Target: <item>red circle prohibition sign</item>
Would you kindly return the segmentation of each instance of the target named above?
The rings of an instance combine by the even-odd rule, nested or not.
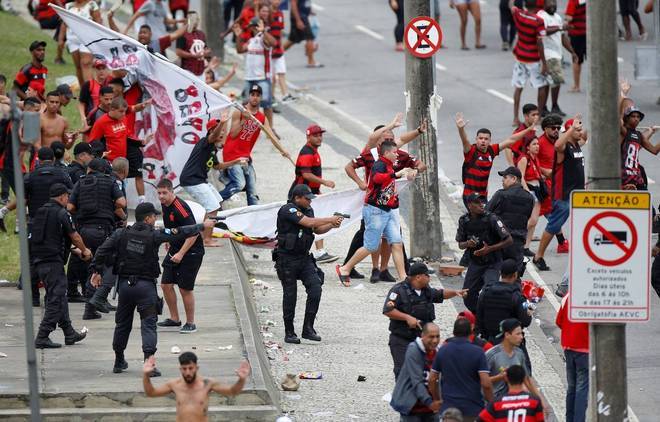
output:
[[[585,227],[583,234],[583,243],[587,254],[593,261],[601,265],[608,266],[615,266],[624,263],[631,257],[635,250],[638,242],[638,237],[636,229],[632,221],[626,216],[618,212],[611,211],[607,211],[598,214],[591,218]],[[589,241],[589,232],[593,227],[603,235],[603,239],[607,239],[615,246],[622,250],[625,253],[619,258],[611,260],[601,258],[594,253]],[[610,217],[622,220],[631,232],[631,244],[629,248],[618,238],[600,224],[599,220]]]
[[[419,58],[428,58],[434,55],[440,48],[443,37],[441,27],[433,18],[424,16],[413,18],[406,26],[404,33],[405,43],[407,48],[410,53]],[[408,35],[411,31],[417,34],[417,41],[412,45]],[[430,32],[435,28],[438,34],[438,40],[434,41],[430,39]],[[428,51],[424,52],[417,50],[422,46],[422,42],[429,45]],[[428,25],[423,29],[419,29],[415,24],[422,21]]]

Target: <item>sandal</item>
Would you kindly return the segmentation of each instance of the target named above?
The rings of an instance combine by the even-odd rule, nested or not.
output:
[[[345,287],[350,287],[350,275],[342,275],[340,271],[340,266],[338,263],[335,268],[337,274],[339,278],[341,284]]]
[[[475,45],[475,48],[478,49],[486,49],[487,47],[487,46],[483,44],[478,44],[480,45]]]

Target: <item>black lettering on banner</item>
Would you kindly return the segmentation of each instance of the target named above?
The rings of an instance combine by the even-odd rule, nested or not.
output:
[[[197,144],[200,139],[199,135],[196,133],[191,131],[184,133],[181,137],[181,139],[184,143],[192,145]]]
[[[124,44],[122,47],[123,51],[128,54],[137,52],[137,47],[128,44]]]

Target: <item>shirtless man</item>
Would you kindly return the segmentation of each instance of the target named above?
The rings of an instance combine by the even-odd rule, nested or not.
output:
[[[66,148],[70,148],[75,140],[75,135],[67,134],[68,122],[62,115],[58,114],[61,105],[59,91],[52,91],[47,94],[46,101],[46,108],[40,117],[41,127],[41,144],[36,146],[37,148],[44,147],[50,147],[51,143],[55,141],[60,141],[64,143]]]
[[[150,375],[155,367],[155,359],[153,355],[145,361],[143,369],[143,385],[146,396],[151,397],[159,397],[174,393],[176,398],[177,409],[176,422],[204,422],[208,420],[208,396],[211,391],[227,396],[235,396],[240,393],[250,372],[250,366],[247,361],[243,361],[235,373],[239,378],[237,382],[231,386],[224,385],[212,379],[197,377],[198,367],[196,354],[189,352],[184,352],[179,357],[181,378],[170,380],[163,385],[158,387],[152,385]]]

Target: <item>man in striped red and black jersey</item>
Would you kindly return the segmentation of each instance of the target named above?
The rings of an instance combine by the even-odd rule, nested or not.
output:
[[[533,261],[539,270],[550,270],[544,259],[544,253],[553,237],[560,232],[564,223],[568,220],[570,212],[570,195],[573,190],[581,190],[585,188],[584,155],[581,148],[586,142],[582,125],[581,115],[577,114],[573,119],[569,119],[564,125],[565,131],[554,144],[555,153],[552,174],[552,211],[547,217],[548,222],[540,240],[539,247]]]
[[[529,131],[523,138],[515,142],[509,149],[505,151],[506,158],[509,164],[515,166],[522,155],[526,152],[526,148],[532,140],[536,138],[536,131]],[[540,113],[537,105],[535,104],[528,103],[522,106],[523,118],[523,122],[512,132],[515,134],[537,124],[540,117]]]
[[[542,41],[542,37],[545,36],[545,27],[543,19],[536,15],[539,9],[536,0],[525,0],[525,11],[512,5],[511,11],[518,33],[517,39],[514,50],[515,61],[513,66],[512,83],[514,90],[514,110],[513,126],[519,126],[520,122],[518,113],[522,91],[529,80],[532,87],[538,90],[538,106],[542,109],[546,103],[548,90],[544,88],[548,86],[547,68]]]
[[[586,6],[587,0],[569,0],[567,6],[565,14],[569,25],[568,35],[573,49],[578,57],[578,60],[572,64],[574,85],[568,92],[581,92],[580,83],[581,67],[586,57],[587,49],[586,33],[587,35]]]
[[[540,398],[526,391],[524,385],[526,374],[522,366],[518,365],[513,365],[506,369],[506,379],[508,387],[508,391],[503,397],[496,401],[489,403],[483,411],[478,416],[477,421],[482,422],[505,422],[509,421],[524,422],[540,422],[544,421],[544,415],[542,402]]]
[[[16,74],[13,84],[16,92],[19,98],[25,100],[28,96],[27,92],[29,88],[35,91],[38,95],[40,99],[44,99],[46,79],[48,74],[48,69],[43,64],[45,57],[46,41],[33,41],[29,47],[32,57],[31,62],[22,67],[20,71]]]
[[[654,134],[657,126],[651,126],[648,131],[642,132],[637,130],[638,125],[644,119],[644,114],[636,106],[631,106],[623,110],[620,126],[621,164],[622,188],[629,190],[647,190],[647,184],[646,179],[643,173],[643,168],[640,164],[639,157],[641,150],[645,149],[656,156],[660,151],[660,144],[654,145],[649,141]]]
[[[533,133],[535,129],[534,125],[531,125],[524,130],[513,134],[508,138],[498,144],[491,144],[491,131],[483,127],[477,131],[475,143],[471,144],[468,138],[465,128],[468,122],[464,118],[462,113],[458,113],[455,117],[456,124],[463,146],[464,160],[462,168],[462,180],[464,184],[463,197],[464,204],[466,199],[470,194],[475,193],[481,196],[487,197],[489,175],[491,171],[494,159],[501,151],[509,148],[528,134]]]
[[[157,324],[161,327],[180,327],[180,333],[189,334],[197,331],[194,319],[195,303],[193,292],[196,277],[201,265],[205,251],[202,236],[198,235],[181,240],[171,241],[166,255],[162,263],[163,273],[161,280],[161,288],[171,317]],[[174,194],[174,189],[172,183],[169,179],[163,179],[158,183],[157,188],[159,200],[162,206],[164,225],[167,229],[196,224],[196,219],[187,203]],[[181,327],[174,284],[178,285],[184,306],[186,317],[186,323]]]
[[[280,9],[281,0],[271,0],[270,34],[275,38],[276,42],[272,49],[273,83],[273,94],[276,86],[279,87],[282,95],[282,102],[295,100],[296,98],[288,92],[288,88],[286,82],[286,70],[285,51],[282,42],[282,33],[285,27],[284,17],[283,13]]]
[[[335,183],[330,180],[322,178],[322,170],[321,159],[318,150],[322,143],[322,137],[325,130],[316,124],[312,124],[307,128],[306,133],[307,141],[300,151],[296,161],[295,178],[289,191],[288,197],[291,198],[291,194],[294,187],[299,184],[305,184],[309,186],[312,193],[317,195],[320,194],[320,187],[323,185],[332,189],[335,187]],[[335,261],[338,257],[330,254],[323,248],[323,240],[317,240],[315,243],[316,250],[314,254],[316,261],[320,263],[326,263]]]

